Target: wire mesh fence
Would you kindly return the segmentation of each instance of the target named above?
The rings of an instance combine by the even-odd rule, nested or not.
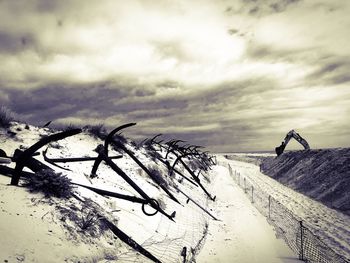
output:
[[[255,185],[248,179],[232,168],[228,163],[223,164],[228,168],[230,175],[237,184],[251,200],[254,205],[268,220],[268,222],[274,226],[277,233],[278,237],[283,238],[289,247],[298,255],[300,260],[312,263],[350,263],[347,259],[335,252],[322,241],[308,228],[303,223],[303,221],[294,214],[277,200],[268,194],[262,189]]]
[[[179,218],[175,224],[163,216],[160,221],[157,228],[152,235],[146,240],[141,245],[150,252],[162,262],[167,263],[175,263],[194,262],[198,252],[199,254],[202,239],[206,239],[206,234],[208,223],[208,219],[206,215],[195,206],[190,204],[192,206],[190,210],[183,211],[183,213],[181,220]],[[137,252],[131,248],[118,255],[118,259],[124,262],[153,262],[143,257],[137,257]]]
[[[138,230],[143,232],[149,237],[139,243],[159,260],[164,263],[188,263],[195,262],[195,259],[207,237],[207,233],[210,217],[201,209],[190,200],[187,204],[188,199],[182,195],[177,195],[178,199],[181,203],[187,205],[181,206],[174,202],[167,203],[167,209],[170,211],[176,210],[175,222],[173,222],[163,215],[156,215],[155,218],[134,216],[129,213],[129,220],[132,220],[134,224],[144,226]],[[121,250],[117,257],[122,262],[144,263],[153,261],[144,257],[131,247]],[[199,199],[201,192],[196,188],[186,190]],[[208,199],[204,198],[198,201],[204,207],[208,207],[209,203]],[[150,221],[155,219],[158,223],[154,226]],[[127,233],[132,233],[129,228]]]

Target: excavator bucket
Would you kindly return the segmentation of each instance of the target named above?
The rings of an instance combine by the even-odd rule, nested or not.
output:
[[[282,141],[282,144],[279,146],[275,148],[275,151],[278,157],[280,155],[284,152],[285,146],[285,145]]]
[[[306,150],[310,149],[310,147],[307,141],[303,138],[297,133],[293,130],[289,131],[284,139],[284,140],[281,144],[281,145],[275,148],[275,151],[278,157],[280,155],[284,152],[284,150],[291,138],[293,138],[301,144],[304,148]]]

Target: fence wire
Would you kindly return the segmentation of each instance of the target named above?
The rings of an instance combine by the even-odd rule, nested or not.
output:
[[[303,225],[302,221],[288,209],[277,200],[268,194],[262,189],[250,182],[249,179],[243,176],[226,163],[219,163],[228,168],[230,175],[240,188],[242,188],[259,212],[268,218],[268,222],[274,226],[278,236],[284,239],[287,245],[298,255],[300,260],[312,263],[350,263],[350,262],[342,256],[338,254],[318,238],[310,229]]]
[[[148,230],[151,235],[145,240],[140,244],[163,263],[187,263],[194,262],[197,255],[200,251],[207,234],[208,226],[210,218],[207,214],[191,201],[187,203],[188,199],[184,196],[179,194],[177,197],[182,204],[187,204],[183,207],[173,202],[167,203],[167,210],[171,211],[176,210],[175,222],[170,221],[166,216],[160,214],[160,219],[156,228]],[[143,263],[152,261],[144,257],[130,247],[122,251],[118,255],[118,260],[125,262]],[[208,206],[208,199],[201,193],[199,189],[192,189],[188,188],[187,192],[199,200],[195,200],[204,207]],[[136,224],[142,224],[147,229],[149,217],[136,217],[131,219]],[[202,199],[198,198],[202,195]]]

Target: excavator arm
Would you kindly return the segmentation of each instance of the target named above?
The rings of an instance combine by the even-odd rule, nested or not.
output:
[[[281,155],[284,151],[285,148],[289,142],[291,138],[293,138],[299,142],[301,144],[302,144],[305,149],[305,150],[310,149],[310,147],[307,141],[303,138],[296,132],[294,130],[290,130],[292,131],[289,131],[284,139],[284,141],[282,141],[281,145],[275,148],[275,153],[276,151],[277,156]]]

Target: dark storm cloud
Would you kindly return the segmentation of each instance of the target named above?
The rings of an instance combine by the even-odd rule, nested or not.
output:
[[[156,84],[156,87],[161,89],[165,88],[166,89],[175,89],[181,86],[182,84],[176,81],[166,80],[165,80],[161,82]]]
[[[230,35],[234,35],[239,33],[239,30],[234,28],[232,28],[228,30],[228,32]]]
[[[69,11],[70,7],[77,7],[83,2],[81,1],[58,0],[49,0],[51,1],[43,0],[28,0],[22,1],[24,0],[14,1],[4,0],[0,2],[0,5],[8,10],[12,13],[17,15],[25,15],[29,13],[53,13],[55,14]],[[81,9],[83,10],[84,8],[82,5]]]
[[[246,98],[254,94],[259,93],[263,94],[267,90],[272,90],[277,87],[273,81],[265,78],[253,78],[245,81],[234,81],[221,84],[213,87],[200,89],[193,91],[183,90],[169,94],[165,96],[151,97],[144,99],[133,99],[129,100],[124,103],[116,105],[119,111],[128,113],[128,116],[137,120],[153,118],[160,118],[165,123],[169,122],[169,124],[175,120],[180,121],[184,128],[187,126],[196,125],[200,126],[204,124],[218,123],[221,127],[222,120],[227,116],[227,109],[239,111],[251,105],[260,106],[254,101],[247,102]],[[230,115],[235,113],[231,110]],[[167,120],[170,115],[172,118]]]
[[[247,57],[254,60],[258,60],[270,62],[281,62],[296,63],[311,67],[317,67],[305,79],[305,84],[310,85],[336,85],[345,83],[350,81],[350,57],[340,56],[317,48],[291,49],[283,48],[285,49],[279,49],[263,45],[258,45],[251,42],[247,49]]]
[[[253,40],[247,46],[246,54],[247,58],[254,60],[252,61],[257,61],[262,60],[268,62],[278,62],[283,61],[293,63],[297,63],[310,64],[315,63],[315,60],[319,59],[326,56],[320,49],[316,48],[311,48],[307,47],[303,48],[295,48],[279,47],[275,47],[264,44],[255,43]]]
[[[104,118],[114,114],[118,107],[114,106],[121,100],[131,97],[142,98],[155,94],[151,91],[148,91],[141,88],[132,86],[119,88],[117,84],[103,83],[86,85],[60,84],[47,85],[34,89],[27,90],[10,88],[4,88],[3,91],[7,98],[4,104],[17,114],[32,122],[37,123],[50,119],[51,120],[73,116],[82,118],[87,117]]]
[[[248,117],[241,114],[248,108],[258,111],[261,106],[256,100],[249,100],[248,98],[257,92],[261,92],[261,97],[265,96],[266,87],[272,88],[276,85],[270,80],[261,78],[244,81],[231,82],[206,89],[199,90],[195,92],[186,92],[178,95],[172,99],[178,107],[171,108],[167,109],[163,107],[166,100],[162,99],[156,102],[151,103],[157,107],[153,110],[140,110],[128,113],[126,119],[133,120],[139,122],[137,132],[130,131],[130,134],[137,138],[150,137],[158,133],[162,133],[164,138],[179,138],[199,145],[210,146],[216,145],[212,150],[219,151],[219,148],[229,150],[229,144],[226,148],[222,146],[229,141],[239,143],[238,149],[244,144],[247,148],[253,138],[257,136],[257,129],[266,128],[267,123],[278,117],[275,113],[265,116],[262,110],[261,115]]]
[[[41,0],[36,2],[35,8],[40,12],[45,12],[52,13],[52,12],[64,10],[68,3],[64,0],[59,1],[55,0],[49,1]]]
[[[56,123],[77,124],[103,122],[110,128],[128,122],[138,122],[137,128],[128,130],[127,134],[138,138],[155,135],[160,132],[165,136],[185,139],[192,143],[209,146],[216,150],[242,150],[271,148],[275,141],[291,128],[322,130],[325,134],[349,119],[349,92],[342,87],[349,82],[348,18],[349,6],[342,0],[309,2],[298,0],[255,0],[145,1],[141,0],[121,1],[106,0],[102,1],[35,0],[21,1],[0,1],[0,103],[14,111],[24,120],[38,125],[51,119]],[[342,133],[349,127],[344,125]],[[331,125],[324,128],[326,121]]]
[[[289,6],[297,3],[301,1],[302,0],[284,0],[280,1],[272,2],[269,6],[276,12],[282,12],[286,10]]]
[[[194,90],[194,91],[183,89],[176,92],[171,92],[167,95],[159,96],[151,96],[147,98],[133,98],[122,103],[115,105],[117,110],[123,112],[128,112],[128,116],[139,119],[147,118],[152,116],[163,117],[173,116],[173,118],[180,114],[183,121],[186,121],[186,124],[198,122],[197,121],[205,123],[209,119],[195,118],[207,112],[216,113],[220,112],[225,113],[227,106],[234,105],[239,109],[246,107],[246,102],[240,102],[240,99],[251,94],[265,91],[267,87],[270,89],[274,89],[275,85],[272,80],[261,78],[253,78],[245,81],[228,82],[213,87]],[[216,114],[212,117],[215,118]]]
[[[274,132],[267,132],[269,123],[282,116],[287,117],[287,115],[282,113],[277,113],[272,116],[267,116],[258,118],[254,117],[250,118],[240,118],[240,112],[238,109],[232,120],[224,120],[227,110],[235,110],[226,108],[221,109],[217,108],[213,113],[214,114],[206,115],[199,111],[192,111],[190,115],[191,117],[185,121],[187,125],[192,124],[191,121],[198,124],[198,121],[204,123],[203,118],[207,119],[205,122],[208,126],[206,130],[200,130],[200,127],[189,131],[186,130],[186,125],[183,125],[181,121],[178,122],[185,128],[172,131],[171,127],[174,125],[175,117],[164,119],[161,123],[171,128],[167,132],[165,132],[157,126],[153,125],[149,127],[139,123],[137,134],[131,130],[127,133],[133,135],[137,138],[153,137],[155,134],[162,133],[161,139],[169,140],[170,139],[178,138],[190,143],[207,147],[212,151],[220,152],[231,151],[233,146],[238,151],[245,151],[249,149],[259,149],[266,143],[263,138],[267,138],[270,140],[277,134]],[[261,141],[257,141],[256,138],[261,138]],[[278,137],[276,144],[277,144],[280,139]],[[215,124],[211,126],[207,124]]]
[[[212,151],[218,152],[219,151],[232,151],[232,143],[236,150],[245,150],[249,148],[251,149],[251,143],[259,134],[254,131],[252,126],[250,127],[243,123],[235,123],[231,123],[231,126],[224,129],[220,127],[214,128],[206,131],[192,132],[188,132],[184,131],[180,132],[170,132],[162,135],[159,139],[169,140],[174,138],[183,140],[185,145],[187,143],[202,146],[208,148]],[[142,136],[147,138],[152,137],[158,132],[156,128],[151,132],[141,134]],[[229,140],[231,142],[229,146],[228,144]]]
[[[350,57],[346,58],[342,57],[333,57],[335,56],[318,61],[318,68],[313,72],[309,75],[307,77],[306,81],[311,84],[317,85],[321,84],[330,85],[336,85],[345,83],[350,82],[350,74],[349,76],[350,68]]]
[[[209,147],[211,151],[232,151],[232,146],[233,144],[236,150],[244,150],[244,147],[251,149],[251,141],[259,135],[254,128],[254,122],[251,122],[252,126],[242,121],[233,121],[224,126],[214,125],[205,130],[194,130],[188,131],[185,129],[172,131],[171,129],[165,133],[156,126],[148,127],[144,127],[140,122],[138,126],[138,131],[134,134],[133,130],[126,131],[130,134],[136,136],[136,138],[150,138],[157,134],[162,133],[161,139],[167,140],[174,139],[180,139],[191,144],[200,145],[200,146]],[[197,114],[193,112],[192,120],[203,117],[201,114]],[[164,125],[170,126],[174,124],[172,121],[166,122],[165,120]],[[210,121],[214,121],[214,119]]]
[[[7,94],[8,101],[5,105],[18,115],[30,122],[41,124],[49,120],[63,119],[72,117],[88,121],[80,124],[89,124],[90,119],[95,119],[111,128],[126,122],[138,122],[137,130],[131,130],[127,133],[136,138],[149,137],[160,132],[167,138],[180,138],[196,144],[207,146],[223,144],[227,141],[238,140],[242,143],[248,141],[256,135],[255,129],[259,126],[260,120],[256,120],[255,117],[247,118],[240,116],[246,107],[258,108],[256,101],[247,101],[246,97],[265,90],[274,86],[273,80],[259,78],[244,81],[230,82],[212,87],[195,90],[170,88],[170,92],[159,95],[150,87],[143,87],[131,84],[124,86],[113,83],[99,83],[87,86],[61,84],[49,85],[31,90],[7,89],[2,90]],[[164,82],[160,85],[171,86],[182,86],[178,83]],[[120,121],[116,123],[105,122],[106,118],[116,118]]]
[[[250,45],[248,45],[247,52],[247,57],[251,58],[252,59],[263,59],[274,60],[282,57],[284,59],[287,57],[289,57],[291,53],[295,53],[294,51],[286,50],[277,50],[269,46],[265,45],[258,45],[254,43],[250,43]]]
[[[243,12],[249,15],[254,16],[264,16],[269,15],[275,13],[280,13],[285,11],[292,6],[297,4],[303,0],[246,0],[241,0],[241,5],[237,8],[232,7],[234,6],[230,6],[226,8],[226,13],[231,14],[242,14]]]
[[[37,42],[34,35],[27,33],[20,34],[16,34],[9,32],[1,30],[0,31],[0,53],[10,53],[22,51],[27,49],[31,49],[36,48],[37,44]]]
[[[84,85],[64,84],[49,84],[42,87],[27,90],[11,88],[3,88],[2,93],[7,97],[3,99],[2,103],[20,116],[27,116],[29,120],[38,123],[43,120],[50,119],[58,119],[73,116],[82,118],[87,117],[102,118],[102,119],[116,115],[124,116],[131,115],[134,119],[153,118],[158,115],[153,112],[161,110],[167,111],[169,115],[174,110],[187,108],[188,100],[181,96],[163,96],[160,98],[155,95],[155,91],[142,86],[130,84],[128,87],[125,83],[120,84],[110,83],[99,83],[95,84]]]

